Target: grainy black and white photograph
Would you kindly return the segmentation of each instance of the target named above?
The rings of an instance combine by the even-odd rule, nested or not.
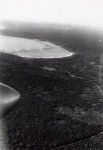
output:
[[[0,0],[0,150],[103,150],[103,74],[103,0]]]

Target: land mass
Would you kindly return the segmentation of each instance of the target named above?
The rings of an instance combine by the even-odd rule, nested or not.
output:
[[[8,137],[8,143],[11,149],[28,149],[48,149],[52,150],[69,149],[74,149],[78,150],[83,149],[99,149],[103,147],[103,142],[98,142],[102,140],[103,136],[102,131],[103,133],[103,105],[102,82],[100,83],[99,77],[100,59],[102,52],[102,45],[99,40],[103,38],[101,34],[100,35],[93,32],[88,31],[88,33],[79,29],[72,27],[68,30],[61,26],[52,26],[28,24],[24,25],[25,24],[20,25],[20,23],[10,23],[6,24],[7,27],[2,32],[3,35],[15,36],[19,37],[28,38],[33,38],[40,39],[52,42],[61,46],[68,50],[70,49],[76,54],[70,57],[49,59],[33,58],[22,58],[18,56],[13,55],[4,53],[0,53],[0,81],[10,86],[19,91],[21,97],[19,102],[17,105],[3,120],[6,126],[6,130]]]

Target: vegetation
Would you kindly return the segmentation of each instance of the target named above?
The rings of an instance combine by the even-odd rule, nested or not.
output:
[[[0,81],[11,86],[17,90],[21,95],[20,101],[13,111],[4,118],[4,121],[7,127],[8,141],[11,149],[17,149],[18,147],[27,149],[59,149],[73,149],[77,148],[80,149],[94,148],[94,143],[96,144],[95,140],[91,140],[90,138],[95,136],[103,130],[103,121],[99,122],[94,119],[97,117],[96,112],[101,115],[100,105],[103,106],[102,100],[102,94],[99,88],[100,82],[98,79],[98,74],[99,56],[101,55],[102,49],[98,49],[98,41],[97,43],[99,37],[92,38],[93,36],[89,37],[85,32],[85,36],[80,30],[73,29],[70,31],[65,32],[62,27],[62,30],[57,28],[52,27],[36,26],[33,28],[29,26],[22,26],[17,28],[15,25],[11,26],[8,25],[8,29],[2,32],[7,35],[20,36],[28,38],[38,38],[44,40],[53,41],[53,42],[61,45],[69,50],[70,47],[75,53],[74,56],[65,58],[55,59],[28,59],[2,53],[0,55]],[[89,118],[88,112],[91,114],[92,122],[88,120],[91,118]],[[54,68],[53,70],[47,69],[44,68]],[[85,119],[87,116],[89,119]]]

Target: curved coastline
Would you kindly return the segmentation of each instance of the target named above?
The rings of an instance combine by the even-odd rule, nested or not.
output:
[[[36,39],[28,39],[17,37],[7,36],[1,35],[0,38],[1,47],[0,48],[0,52],[3,52],[15,55],[22,57],[31,58],[57,58],[68,57],[73,55],[73,52],[67,50],[60,46],[55,44],[48,41],[44,41]]]

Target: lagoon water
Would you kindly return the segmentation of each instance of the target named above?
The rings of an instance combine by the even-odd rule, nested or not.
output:
[[[35,58],[59,58],[71,56],[73,55],[73,52],[71,52],[68,50],[64,49],[64,48],[47,41],[44,41],[36,39],[28,39],[24,38],[16,37],[1,35],[0,36],[0,52],[8,53],[20,56],[20,57]]]

